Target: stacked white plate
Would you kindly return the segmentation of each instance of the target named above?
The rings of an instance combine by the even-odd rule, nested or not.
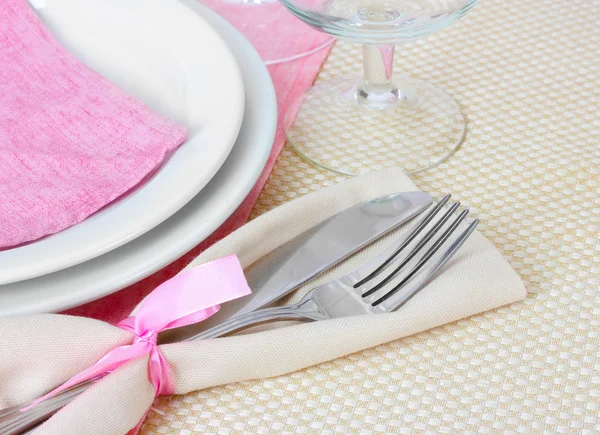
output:
[[[28,245],[0,252],[0,316],[59,311],[96,299],[121,289],[151,274],[178,258],[206,238],[230,216],[252,188],[267,161],[274,139],[277,113],[274,90],[268,72],[256,51],[230,24],[194,0],[29,0],[42,19],[58,38],[84,62],[148,104],[160,113],[188,126],[190,131],[189,138],[145,184],[76,226]]]

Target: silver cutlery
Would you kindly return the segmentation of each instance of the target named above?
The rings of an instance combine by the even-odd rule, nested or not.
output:
[[[315,276],[346,258],[353,253],[424,211],[432,202],[430,195],[423,192],[409,192],[384,196],[349,208],[333,216],[270,252],[245,271],[246,278],[252,291],[251,295],[224,304],[218,313],[200,324],[185,329],[187,336],[206,330],[234,317],[263,307],[282,297]],[[167,341],[174,341],[168,338],[176,335],[177,342],[186,336],[181,330],[171,334],[163,334]]]
[[[267,321],[290,319],[317,321],[356,315],[386,313],[396,310],[421,290],[452,257],[474,231],[478,223],[477,218],[463,227],[462,231],[458,231],[468,213],[468,209],[458,212],[459,202],[445,208],[450,196],[448,195],[440,201],[402,238],[370,262],[339,279],[320,285],[309,292],[301,301],[292,305],[262,309],[233,318],[208,331],[198,334],[190,339],[206,339],[225,335],[234,331]],[[440,251],[443,246],[446,250]],[[458,236],[452,237],[458,232]]]
[[[221,323],[260,308],[282,297],[321,272],[329,268],[366,245],[424,211],[432,203],[431,196],[422,192],[410,192],[384,196],[352,207],[337,214],[286,243],[258,261],[245,274],[253,293],[247,297],[225,304],[219,313],[202,323],[202,327],[209,328],[202,333],[214,338],[220,336],[216,331]],[[67,404],[75,397],[91,386],[97,378],[73,387],[40,403],[24,412],[19,411],[28,405],[24,404],[0,410],[0,433],[6,435],[17,435],[43,422]]]

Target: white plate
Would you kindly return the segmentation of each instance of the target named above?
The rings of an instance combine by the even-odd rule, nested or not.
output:
[[[275,95],[269,75],[256,51],[230,24],[193,0],[182,1],[207,19],[227,42],[237,59],[243,74],[246,92],[246,109],[240,134],[230,155],[218,173],[203,190],[182,209],[160,225],[128,244],[97,258],[62,271],[27,281],[0,286],[0,316],[59,311],[105,296],[142,279],[178,258],[202,241],[224,222],[244,199],[258,178],[266,162],[272,147],[277,116]]]
[[[234,57],[222,39],[206,21],[176,0],[31,0],[44,20],[62,42],[83,61],[163,114],[188,126],[190,130],[190,137],[145,185],[79,224],[29,245],[0,252],[0,285],[47,274],[91,259],[118,247],[150,230],[181,208],[207,184],[226,159],[236,139],[243,118],[244,94],[242,77]]]

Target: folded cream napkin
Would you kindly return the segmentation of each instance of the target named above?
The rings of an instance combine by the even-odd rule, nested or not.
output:
[[[436,279],[397,312],[372,316],[358,316],[320,322],[308,323],[254,333],[209,340],[161,345],[160,349],[173,370],[176,394],[239,381],[277,376],[368,348],[523,299],[526,291],[519,277],[489,241],[476,232]],[[0,407],[11,406],[38,397],[92,364],[110,350],[133,340],[131,333],[96,320],[59,315],[45,314],[0,319],[0,331],[3,341],[0,351]],[[299,198],[257,218],[204,252],[189,267],[235,253],[245,268],[273,249],[328,217],[351,206],[386,194],[417,190],[411,180],[397,168],[346,181]],[[38,429],[37,434],[124,434],[136,424],[154,400],[154,390],[148,379],[147,356],[126,364],[104,378]],[[315,285],[340,276],[372,258],[407,228],[401,228],[300,288],[293,298],[297,299]]]

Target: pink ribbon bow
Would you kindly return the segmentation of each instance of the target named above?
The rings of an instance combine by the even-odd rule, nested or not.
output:
[[[142,303],[136,314],[121,321],[117,326],[134,334],[133,344],[118,347],[109,352],[92,366],[76,375],[54,390],[33,402],[32,406],[75,385],[111,372],[129,361],[149,354],[148,373],[156,392],[154,396],[174,394],[175,388],[172,371],[157,344],[157,336],[162,331],[201,322],[220,310],[220,304],[252,293],[243,274],[243,270],[235,254],[194,268],[180,274],[162,284],[150,293]],[[132,430],[136,434],[142,421]]]

